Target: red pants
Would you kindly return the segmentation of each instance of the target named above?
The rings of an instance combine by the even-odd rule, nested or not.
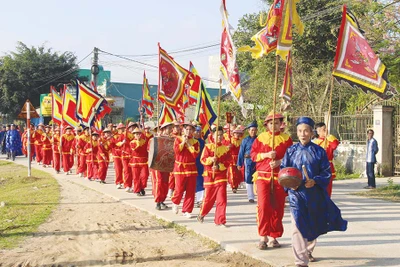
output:
[[[35,147],[36,162],[38,163],[42,162],[42,145],[34,145]]]
[[[169,176],[168,189],[170,189],[174,190],[175,188],[175,178],[173,174],[171,172]]]
[[[95,179],[98,178],[98,163],[96,162],[87,162],[87,172],[88,176],[86,177],[91,178]]]
[[[60,153],[53,153],[53,167],[58,173],[60,170]]]
[[[124,184],[123,183],[122,161],[120,157],[113,157],[114,164],[115,176],[115,183],[116,185],[120,184]]]
[[[71,170],[72,166],[73,168],[74,160],[73,155],[69,154],[63,154],[62,157],[63,171],[66,173]]]
[[[170,173],[166,172],[159,172],[161,171],[151,169],[150,171],[152,176],[153,186],[153,195],[156,203],[159,203],[164,202],[167,196],[168,192],[168,187],[169,177]]]
[[[195,192],[196,184],[196,176],[197,175],[193,176],[174,175],[175,177],[175,190],[171,199],[174,204],[179,205],[182,199],[184,192],[186,192],[185,197],[182,208],[182,213],[186,212],[191,213],[193,209],[194,205]]]
[[[42,161],[43,165],[49,165],[47,166],[51,165],[52,157],[52,149],[42,149]]]
[[[281,237],[283,233],[283,226],[282,221],[284,213],[284,209],[285,201],[286,194],[283,189],[279,184],[277,180],[274,180],[274,208],[271,204],[270,199],[270,181],[259,179],[256,181],[258,202],[257,211],[257,218],[258,230],[259,236],[269,236],[275,238]]]
[[[336,175],[334,176],[333,174],[332,177],[330,179],[329,183],[327,187],[327,192],[329,196],[330,198],[332,194],[333,179],[334,180],[336,176]]]
[[[101,181],[105,181],[107,175],[108,165],[109,163],[106,161],[102,161],[98,163],[98,177]]]
[[[142,165],[144,166],[135,167],[131,167],[132,174],[133,178],[133,184],[134,186],[133,191],[134,193],[138,193],[145,189],[147,187],[147,183],[149,174],[149,170],[147,165]]]
[[[206,216],[210,211],[216,202],[216,208],[214,220],[215,224],[219,225],[226,223],[226,214],[227,198],[227,194],[226,190],[227,182],[222,182],[209,186],[205,186],[205,192],[202,207],[200,213],[201,216]]]
[[[87,168],[86,155],[84,155],[80,154],[79,156],[79,160],[78,169],[77,173],[83,174],[84,177],[90,177],[88,176],[87,175],[87,170],[88,172]]]
[[[228,169],[228,180],[230,185],[232,189],[236,189],[239,187],[240,183],[244,181],[244,176],[242,176],[242,174],[240,170],[238,170],[236,165],[230,165]]]
[[[124,187],[127,188],[132,188],[132,175],[131,168],[129,164],[130,160],[129,158],[122,158],[122,165],[123,175]]]

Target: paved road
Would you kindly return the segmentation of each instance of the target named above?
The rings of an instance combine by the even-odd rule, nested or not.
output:
[[[400,266],[400,203],[395,203],[365,198],[353,195],[352,193],[363,191],[366,184],[366,178],[334,182],[332,198],[341,210],[343,218],[349,221],[348,230],[344,232],[332,232],[318,238],[317,246],[313,254],[318,261],[310,264],[310,266]],[[145,211],[162,219],[183,225],[199,234],[218,242],[226,250],[232,252],[240,252],[275,266],[294,266],[290,239],[291,227],[290,222],[289,209],[285,208],[285,215],[283,220],[285,233],[279,240],[283,248],[261,251],[257,249],[258,238],[256,224],[256,204],[247,203],[246,190],[242,189],[236,194],[228,192],[227,222],[227,228],[216,227],[213,222],[213,210],[205,219],[203,224],[198,223],[195,218],[188,219],[180,215],[173,214],[170,209],[161,211],[155,210],[155,204],[151,192],[151,183],[146,190],[146,196],[142,197],[116,189],[113,183],[114,172],[112,166],[109,170],[105,185],[79,178],[75,175],[57,174],[51,169],[32,164],[33,168],[41,169],[52,174],[58,179],[66,179],[78,184],[91,188],[124,203]],[[17,157],[16,163],[27,165],[27,158]],[[377,179],[377,186],[387,184],[387,178]],[[400,183],[400,177],[394,178],[395,183]],[[193,214],[198,214],[199,209],[195,208]],[[172,204],[168,200],[166,204]]]

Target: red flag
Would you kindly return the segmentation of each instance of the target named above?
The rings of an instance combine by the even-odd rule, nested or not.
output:
[[[90,127],[99,111],[101,106],[105,100],[101,95],[95,92],[88,87],[84,84],[77,80],[77,93],[76,114],[79,119],[83,125]]]
[[[240,79],[238,67],[236,61],[236,49],[233,42],[231,32],[232,27],[229,23],[228,18],[225,2],[225,0],[222,0],[220,10],[222,15],[223,21],[223,28],[221,40],[220,61],[221,59],[221,71],[227,85],[228,90],[230,91],[234,98],[238,103],[241,107],[243,116],[247,117],[246,110],[243,105],[243,100],[242,91],[240,83]]]
[[[76,116],[76,101],[74,97],[67,91],[64,92],[63,102],[62,115],[63,125],[67,124],[73,127],[75,127],[79,126],[79,122]]]
[[[160,60],[159,61],[159,69],[161,81],[160,80],[161,85],[159,89],[159,96],[160,100],[172,108],[175,112],[179,113],[184,114],[184,106],[183,97],[188,86],[189,86],[189,82],[188,78],[190,72],[182,67],[174,61],[172,57],[168,55],[166,51],[159,47]]]
[[[141,105],[145,110],[146,114],[151,118],[153,115],[154,106],[152,101],[155,99],[150,95],[150,92],[148,84],[148,80],[147,80],[145,72],[144,71],[142,90],[142,100]]]
[[[343,7],[343,13],[342,22],[338,39],[335,59],[334,63],[333,74],[339,82],[346,82],[353,87],[358,87],[365,92],[369,91],[384,99],[389,99],[395,94],[397,94],[396,90],[390,85],[387,77],[388,72],[385,66],[371,48],[367,41],[361,33],[354,19],[347,13],[345,4]]]
[[[62,114],[63,100],[59,94],[57,92],[53,86],[51,86],[50,91],[52,95],[52,118],[53,122],[59,125],[61,124],[62,120]]]

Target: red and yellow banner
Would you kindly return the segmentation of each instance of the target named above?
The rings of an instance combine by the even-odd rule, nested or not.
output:
[[[367,41],[361,33],[354,19],[347,13],[346,6],[343,6],[343,16],[337,46],[334,64],[333,74],[339,82],[346,82],[353,87],[358,87],[365,92],[369,91],[374,93],[383,99],[391,98],[395,94],[397,94],[396,90],[388,84],[387,71],[385,66],[369,45]]]

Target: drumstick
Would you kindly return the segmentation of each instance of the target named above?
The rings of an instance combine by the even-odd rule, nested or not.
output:
[[[311,180],[310,179],[308,175],[307,170],[305,166],[306,165],[302,165],[302,169],[307,181]]]

